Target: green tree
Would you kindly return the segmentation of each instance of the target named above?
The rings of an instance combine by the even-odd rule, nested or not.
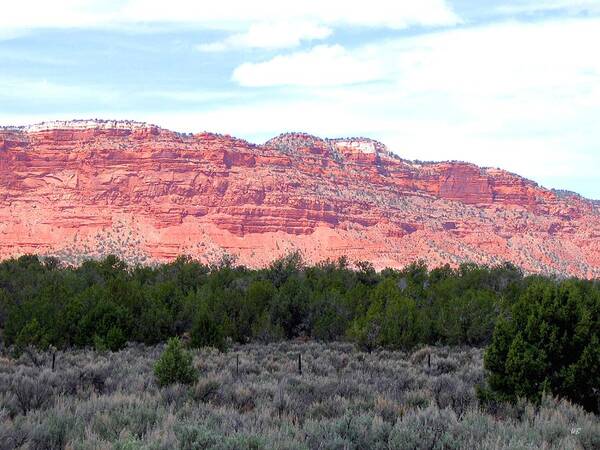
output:
[[[157,361],[154,368],[154,372],[156,379],[158,385],[162,387],[175,383],[188,384],[192,384],[196,382],[198,378],[197,370],[193,365],[193,358],[190,352],[184,349],[179,338],[171,338],[168,342],[166,348]]]
[[[598,411],[600,407],[597,389],[600,384],[600,349],[598,345],[600,333],[600,292],[591,283],[572,280],[560,283],[549,280],[538,279],[530,286],[513,306],[508,317],[499,321],[496,327],[491,344],[486,352],[484,362],[487,371],[490,388],[502,398],[512,400],[519,396],[525,397],[538,402],[544,392],[567,398],[592,411]]]
[[[401,297],[395,297],[387,303],[383,317],[383,342],[385,346],[400,349],[411,349],[418,343],[420,336],[420,329],[421,323],[419,319],[418,312],[415,300]]]
[[[34,347],[45,351],[50,345],[47,333],[39,324],[36,318],[34,318],[27,323],[20,331],[15,341],[15,354],[19,355],[28,347]]]
[[[281,327],[287,338],[290,339],[307,333],[308,315],[308,302],[310,294],[308,286],[298,277],[292,277],[287,280],[279,289],[273,300],[271,307],[271,319],[273,324],[277,327]]]
[[[268,309],[270,303],[275,294],[275,290],[271,282],[264,280],[257,280],[251,282],[242,300],[242,304],[240,310],[238,320],[238,328],[237,333],[242,338],[239,342],[248,342],[252,337],[256,328],[258,323]]]
[[[386,309],[390,303],[400,298],[400,293],[393,278],[386,278],[375,287],[371,292],[369,296],[368,307],[366,314],[357,316],[351,326],[349,332],[350,338],[356,342],[359,347],[365,350],[370,351],[379,346],[386,345],[385,318]]]
[[[108,331],[104,340],[107,348],[111,351],[117,351],[121,349],[125,346],[127,339],[125,335],[121,329],[117,326],[112,326]]]
[[[458,295],[440,300],[437,318],[437,331],[445,343],[452,345],[481,345],[489,343],[494,329],[496,319],[499,313],[496,299],[489,291],[469,289]]]
[[[211,314],[206,306],[202,305],[196,315],[191,330],[191,346],[195,348],[212,347],[220,350],[221,351],[225,350],[225,341],[222,326],[215,317]]]
[[[4,289],[0,288],[0,329],[4,329],[6,321],[11,302],[10,298],[8,294]]]
[[[298,251],[287,254],[287,255],[272,262],[267,271],[267,276],[274,286],[278,288],[284,284],[291,277],[298,274],[304,267],[301,253]]]
[[[346,331],[350,317],[350,312],[345,303],[344,299],[338,291],[334,290],[315,295],[316,298],[311,302],[310,323],[313,338],[323,341],[332,341],[341,338]]]

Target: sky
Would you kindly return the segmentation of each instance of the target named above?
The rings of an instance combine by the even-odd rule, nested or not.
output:
[[[127,119],[151,122],[176,131],[225,133],[260,143],[283,132],[302,131],[324,137],[362,136],[377,139],[403,158],[426,161],[459,160],[508,170],[533,179],[545,187],[572,190],[590,198],[600,199],[600,8],[600,0],[306,0],[291,2],[276,0],[220,0],[216,3],[193,0],[21,0],[4,4],[0,16],[0,125],[23,125],[58,119]]]

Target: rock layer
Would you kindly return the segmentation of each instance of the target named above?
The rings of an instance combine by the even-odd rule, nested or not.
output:
[[[417,163],[401,159],[378,142],[362,138],[324,139],[298,133],[281,135],[260,146],[219,134],[181,134],[138,122],[78,121],[46,123],[29,127],[0,129],[0,258],[32,252],[56,256],[68,262],[115,253],[132,262],[166,261],[184,253],[210,263],[226,253],[237,256],[240,263],[259,267],[292,250],[300,250],[309,263],[345,255],[351,260],[370,260],[378,267],[401,267],[419,258],[434,266],[467,262],[494,264],[509,260],[530,272],[600,278],[600,205],[572,193],[547,190],[531,181],[499,169],[482,168],[462,162]]]

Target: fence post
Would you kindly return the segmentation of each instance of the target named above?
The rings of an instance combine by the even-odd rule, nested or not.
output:
[[[239,377],[239,354],[236,354],[236,377]]]
[[[298,369],[299,375],[302,375],[302,364],[301,353],[299,353],[298,356]]]
[[[431,368],[431,355],[432,354],[428,353],[428,368]]]

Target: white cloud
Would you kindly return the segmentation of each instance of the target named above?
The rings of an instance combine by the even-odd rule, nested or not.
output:
[[[577,14],[586,12],[591,13],[595,13],[600,12],[600,3],[596,0],[514,0],[504,3],[496,8],[497,12],[505,14],[538,13],[556,11],[564,11]]]
[[[404,28],[411,25],[445,25],[457,23],[459,19],[444,0],[429,0],[392,2],[388,0],[372,0],[368,3],[361,0],[307,0],[292,2],[286,2],[279,0],[223,0],[216,2],[199,2],[192,0],[172,0],[166,4],[163,0],[130,0],[122,12],[132,20],[155,22],[171,21],[176,22],[198,23],[227,29],[246,29],[248,24],[264,22],[265,18],[274,23],[299,22],[334,25],[338,24],[379,27]]]
[[[236,68],[232,76],[234,80],[243,86],[252,87],[275,86],[284,85],[315,86],[342,85],[370,81],[380,79],[383,73],[379,66],[379,61],[371,62],[367,54],[360,53],[355,55],[347,51],[341,45],[320,45],[309,50],[276,57],[268,61],[260,63],[246,63]]]
[[[405,41],[397,40],[382,49],[395,64],[395,69],[400,81],[412,90],[439,90],[444,92],[501,95],[514,95],[524,93],[529,96],[542,92],[548,98],[556,98],[556,88],[568,91],[587,85],[594,86],[600,72],[600,59],[593,57],[596,42],[600,39],[600,20],[584,20],[556,21],[529,24],[521,23],[511,23],[438,33]]]
[[[28,79],[0,76],[0,99],[25,100],[52,101],[65,101],[76,100],[79,102],[83,102],[87,101],[108,104],[117,100],[118,96],[115,92],[110,90],[57,83],[42,79]]]
[[[480,95],[516,95],[526,91],[528,97],[538,93],[555,95],[557,88],[566,91],[579,90],[583,87],[595,88],[600,71],[600,59],[594,57],[596,44],[600,39],[600,19],[558,21],[529,24],[516,22],[433,33],[415,37],[391,40],[347,50],[339,45],[314,47],[310,50],[277,56],[265,62],[243,64],[234,71],[233,79],[244,86],[297,85],[301,86],[332,85],[384,79],[396,83],[398,89],[408,93],[437,92],[455,95],[473,95],[475,100]]]
[[[21,30],[9,29],[0,29],[0,41],[6,41],[14,39],[22,36],[23,35],[23,31]]]
[[[216,127],[221,120],[244,135],[298,129],[322,135],[340,135],[361,134],[380,139],[403,156],[413,159],[432,160],[459,159],[508,169],[544,182],[566,177],[592,177],[600,163],[597,143],[600,139],[600,61],[597,57],[596,42],[600,42],[600,19],[571,19],[530,23],[515,22],[453,30],[406,38],[389,40],[352,49],[335,46],[320,46],[308,51],[282,55],[262,63],[242,65],[234,71],[234,80],[245,86],[276,86],[280,97],[277,103],[267,102],[207,113],[205,121]],[[287,99],[281,95],[281,85],[294,85]],[[352,85],[348,83],[371,80],[370,84]]]
[[[0,29],[5,30],[25,30],[39,28],[60,28],[74,26],[84,27],[89,26],[96,25],[107,16],[94,16],[97,11],[95,2],[89,1],[63,0],[48,1],[38,0],[21,0],[21,1],[3,5],[0,17]]]
[[[226,90],[215,91],[199,89],[194,89],[190,90],[145,90],[138,94],[141,98],[152,99],[156,98],[184,103],[193,103],[198,104],[229,100],[247,98],[249,93],[244,94],[239,92],[235,92]]]
[[[203,43],[198,46],[199,51],[210,52],[249,48],[261,48],[274,49],[298,46],[303,41],[321,40],[331,35],[336,26],[378,27],[400,29],[412,26],[429,26],[450,25],[458,23],[459,19],[444,0],[427,0],[392,2],[388,0],[372,0],[368,3],[361,0],[304,0],[297,2],[286,2],[278,0],[221,0],[217,2],[201,2],[193,0],[87,0],[21,0],[4,6],[0,18],[0,35],[41,28],[59,28],[122,27],[144,31],[153,26],[176,24],[223,31],[231,34],[220,41]]]
[[[332,30],[328,27],[307,23],[282,22],[278,23],[259,23],[251,25],[247,32],[233,34],[221,41],[198,45],[198,49],[205,52],[222,51],[231,49],[246,48],[254,48],[275,49],[292,47],[296,47],[303,41],[308,41],[325,39],[332,34]]]
[[[112,26],[161,23],[195,24],[210,28],[245,32],[252,24],[265,22],[267,18],[272,23],[310,23],[318,25],[334,25],[338,24],[379,27],[404,28],[411,25],[446,25],[458,22],[458,18],[444,0],[430,0],[391,2],[387,0],[373,0],[366,2],[359,0],[306,0],[295,2],[285,2],[278,0],[222,0],[215,2],[202,2],[194,0],[111,0],[22,0],[3,5],[0,21],[0,29],[19,29]]]

